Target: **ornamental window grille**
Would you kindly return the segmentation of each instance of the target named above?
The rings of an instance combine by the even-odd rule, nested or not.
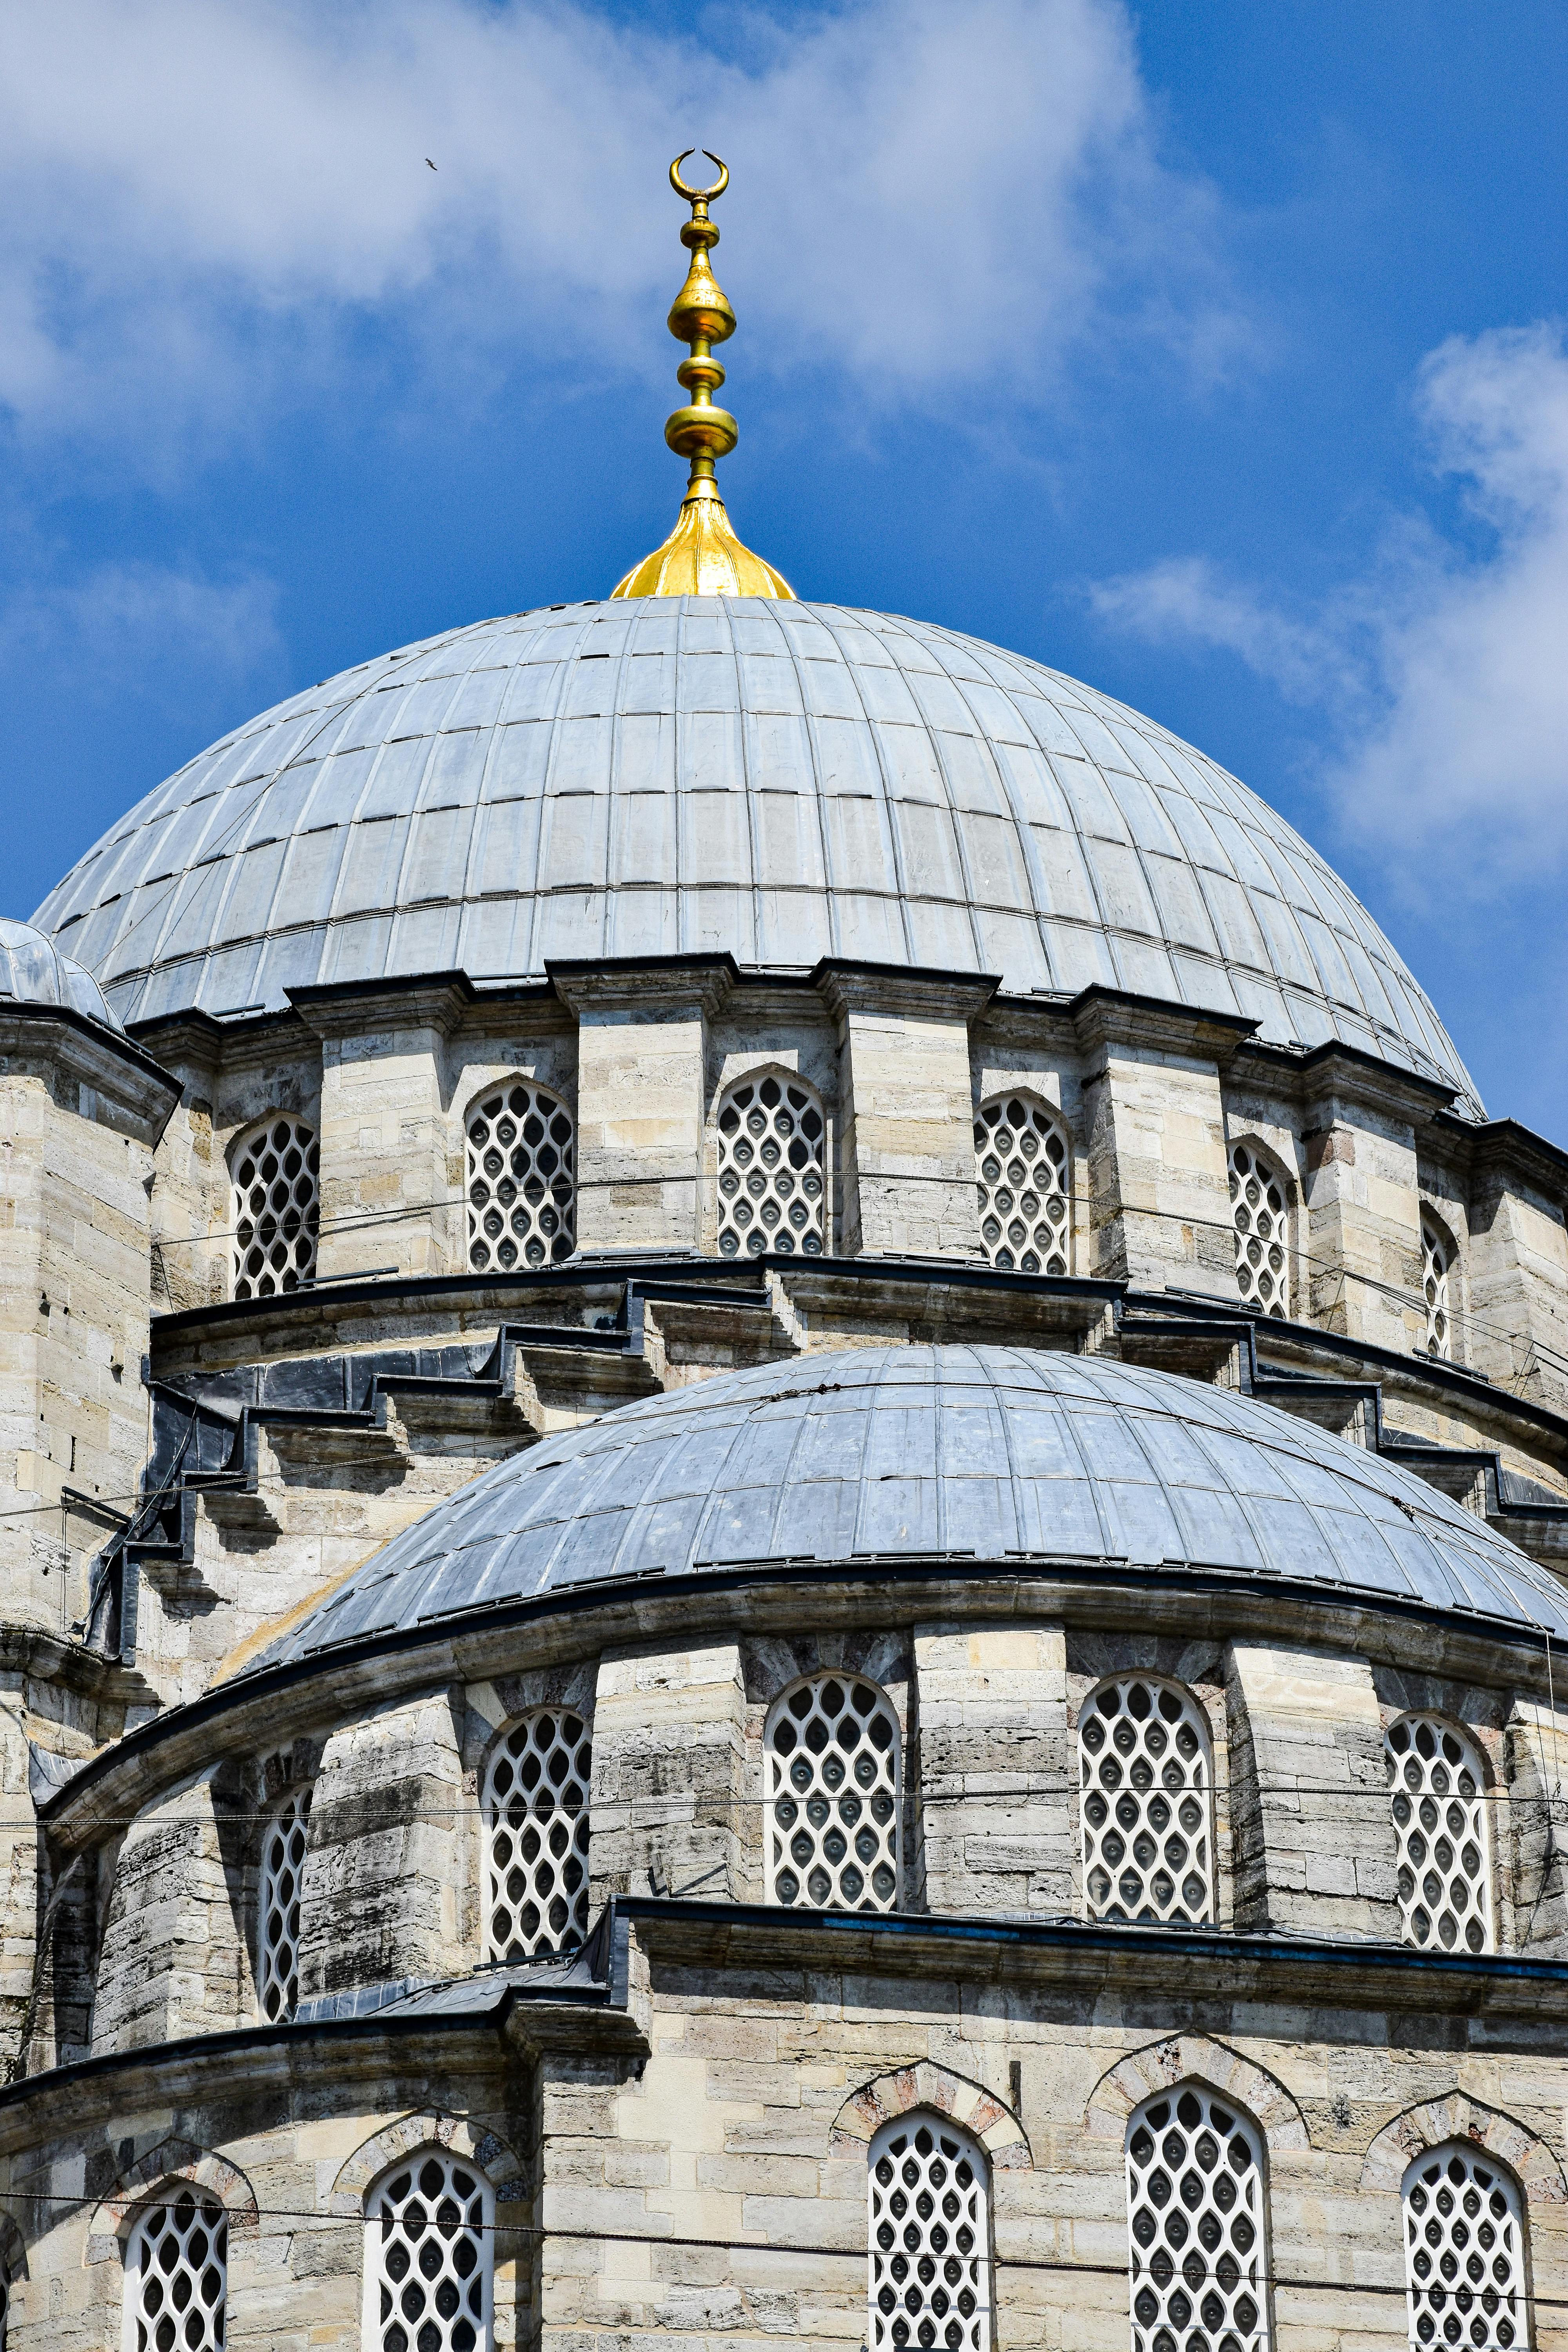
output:
[[[504,1732],[492,1749],[486,1775],[483,1802],[486,1844],[486,1956],[492,1960],[511,1960],[570,1951],[583,1941],[588,1921],[591,1737],[585,1718],[567,1708],[541,1707],[527,1714]]]
[[[1026,1093],[1014,1093],[983,1103],[974,1122],[979,1217],[984,1251],[994,1265],[1030,1273],[1066,1276],[1070,1270],[1069,1204],[1070,1153],[1061,1126],[1043,1103]]]
[[[368,2259],[365,2264],[363,2346],[373,2352],[489,2352],[491,2345],[494,2190],[479,2168],[433,2147],[418,2152],[391,2169],[371,2191],[366,2203]]]
[[[241,1138],[230,1153],[234,1237],[233,1295],[236,1299],[268,1297],[294,1290],[315,1278],[320,1220],[319,1143],[313,1130],[299,1118],[280,1112],[258,1123]]]
[[[298,2001],[301,1876],[305,1859],[311,1788],[307,1785],[293,1789],[273,1810],[266,1822],[261,1858],[258,1982],[261,2010],[268,2021],[288,2020]]]
[[[814,1255],[823,1253],[826,1231],[824,1160],[826,1125],[819,1099],[805,1081],[783,1073],[769,1073],[737,1082],[726,1090],[718,1110],[718,1249],[721,1255],[760,1255],[765,1251]]]
[[[1523,2253],[1523,2212],[1521,2194],[1513,2179],[1473,2147],[1458,2142],[1426,2152],[1406,2168],[1402,2193],[1411,2352],[1448,2346],[1496,2352],[1529,2344]]]
[[[881,2126],[868,2150],[868,2352],[990,2352],[992,2297],[987,2158],[971,2136],[937,2114],[918,2111]]]
[[[1253,2125],[1201,2084],[1190,2083],[1144,2102],[1129,2121],[1127,2157],[1132,2352],[1268,2352],[1267,2231],[1260,2137]]]
[[[226,2341],[227,2212],[209,2192],[182,2183],[142,2211],[132,2229],[126,2249],[122,2352],[219,2352]]]
[[[1398,1854],[1398,1885],[1404,1941],[1418,1948],[1487,1952],[1494,1948],[1489,1822],[1484,1768],[1478,1748],[1458,1726],[1440,1716],[1424,1714],[1401,1717],[1385,1732],[1384,1751]]]
[[[1447,1360],[1452,1356],[1452,1336],[1450,1288],[1454,1252],[1447,1239],[1430,1220],[1423,1219],[1421,1226],[1423,1302],[1426,1322],[1424,1350],[1433,1357]]]
[[[1105,1681],[1087,1699],[1079,1721],[1080,1816],[1085,1896],[1090,1918],[1184,1925],[1210,1923],[1214,1917],[1212,1776],[1207,1729],[1192,1695],[1179,1685],[1137,1675]]]
[[[770,1712],[765,1730],[769,1899],[783,1906],[891,1911],[900,1901],[901,1875],[900,1726],[893,1706],[877,1683],[853,1675],[824,1674],[801,1681],[780,1696]]]
[[[1237,1280],[1243,1304],[1268,1316],[1288,1319],[1290,1312],[1289,1253],[1289,1192],[1285,1179],[1250,1145],[1237,1143],[1229,1154],[1229,1187],[1235,1232]]]
[[[546,1088],[515,1078],[469,1107],[467,1128],[468,1265],[473,1271],[508,1270],[519,1265],[535,1266],[567,1259],[575,1248],[575,1141],[574,1122],[566,1105]]]

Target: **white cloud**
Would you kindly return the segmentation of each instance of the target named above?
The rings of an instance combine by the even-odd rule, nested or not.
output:
[[[1568,352],[1557,327],[1542,324],[1450,340],[1429,356],[1419,373],[1415,404],[1439,474],[1461,482],[1470,532],[1444,535],[1420,517],[1392,529],[1368,571],[1306,617],[1285,614],[1247,584],[1226,581],[1203,562],[1173,562],[1090,589],[1092,604],[1110,624],[1152,639],[1184,640],[1230,650],[1294,701],[1322,705],[1337,730],[1338,749],[1320,775],[1346,834],[1382,850],[1414,897],[1450,888],[1476,895],[1543,881],[1568,865]]]
[[[27,430],[166,442],[173,425],[267,409],[368,312],[459,371],[465,356],[517,344],[569,384],[586,364],[666,362],[651,328],[675,289],[677,206],[660,183],[673,141],[700,140],[731,160],[721,271],[756,342],[785,366],[815,354],[828,399],[846,369],[887,396],[991,398],[998,382],[1028,383],[1089,330],[1159,341],[1202,372],[1225,364],[1239,333],[1221,277],[1209,193],[1162,167],[1121,0],[870,0],[817,16],[752,20],[741,58],[543,0],[390,0],[326,8],[281,0],[37,0],[7,12],[0,39],[0,197],[9,229],[0,271],[0,394]]]
[[[282,668],[283,646],[275,614],[276,591],[272,582],[253,573],[217,583],[191,571],[104,562],[72,582],[20,588],[0,604],[0,674],[21,681],[33,703],[62,688],[76,701],[121,709],[139,703],[179,718],[187,729],[209,709],[226,718],[237,695]]]

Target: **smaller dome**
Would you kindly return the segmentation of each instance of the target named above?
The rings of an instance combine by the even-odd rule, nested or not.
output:
[[[0,1001],[51,1005],[72,1010],[120,1033],[123,1025],[110,1010],[96,980],[82,967],[59,951],[47,935],[23,921],[0,918]]]
[[[367,1637],[413,1634],[470,1612],[611,1578],[651,1578],[789,1558],[834,1563],[948,1552],[1017,1566],[1021,1559],[1113,1559],[1289,1578],[1349,1604],[1374,1596],[1568,1635],[1562,1585],[1500,1535],[1407,1471],[1254,1399],[1109,1359],[1010,1347],[869,1346],[725,1374],[622,1409],[505,1460],[400,1533],[259,1654],[254,1668],[298,1661]]]

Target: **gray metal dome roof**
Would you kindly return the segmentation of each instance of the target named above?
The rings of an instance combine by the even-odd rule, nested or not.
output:
[[[0,919],[0,1000],[68,1007],[118,1031],[121,1024],[109,1006],[96,979],[68,956],[61,953],[47,935],[31,926],[10,919]]]
[[[1374,1592],[1444,1609],[1461,1608],[1568,1635],[1568,1601],[1557,1581],[1506,1539],[1411,1475],[1256,1400],[1104,1358],[1006,1348],[903,1346],[861,1348],[722,1375],[617,1412],[502,1462],[390,1542],[256,1659],[257,1667],[305,1658],[369,1636],[419,1633],[463,1612],[605,1579],[672,1574],[783,1557],[837,1560],[932,1552],[1183,1562],[1308,1580],[1351,1599]]]
[[[1007,990],[1076,992],[1092,983],[1256,1019],[1270,1041],[1343,1042],[1450,1085],[1478,1111],[1473,1087],[1430,1003],[1364,908],[1286,822],[1216,765],[1150,720],[1042,666],[943,628],[852,609],[754,599],[656,598],[551,609],[475,625],[385,656],[282,703],[193,761],[108,833],[47,898],[35,919],[98,974],[127,1018],[283,1003],[288,986],[463,968],[476,983],[543,974],[546,959],[730,950],[742,966],[800,970],[826,956],[1001,975]]]

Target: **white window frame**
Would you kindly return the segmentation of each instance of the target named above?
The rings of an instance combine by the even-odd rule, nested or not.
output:
[[[1414,2191],[1424,2190],[1432,2204],[1445,2189],[1462,2205],[1466,2183],[1452,2180],[1450,2168],[1457,2165],[1489,2206],[1500,2194],[1513,2229],[1510,2283],[1497,2297],[1513,2303],[1508,2352],[1526,2352],[1532,2340],[1527,2257],[1528,2204],[1523,2189],[1514,2175],[1472,2142],[1450,2140],[1425,2151],[1408,2165],[1401,2184],[1400,2210],[1405,2267],[1408,2337],[1411,2352],[1443,2352],[1445,2340],[1440,2315],[1455,2303],[1464,2315],[1460,2341],[1465,2352],[1503,2352],[1504,2339],[1496,2324],[1499,2313],[1482,2314],[1490,2322],[1482,2339],[1473,2337],[1476,2279],[1465,2275],[1453,2286],[1428,2287],[1417,2275],[1417,2259],[1425,2253],[1429,2262],[1436,2248],[1427,2231],[1436,2220],[1439,2237],[1449,2236],[1447,2215],[1424,2212],[1415,2206]],[[1492,2271],[1491,2290],[1496,2294],[1500,2285],[1490,2248],[1474,2243],[1486,2223],[1497,2230],[1499,2218],[1494,2212],[1482,2215],[1461,2214],[1464,2240],[1447,2250],[1463,2258],[1463,2270],[1468,2273],[1478,2262]],[[1444,2299],[1434,2303],[1434,2325],[1422,2333],[1423,2302],[1434,2294]]]
[[[899,2352],[893,2313],[881,2308],[884,2293],[896,2298],[906,2279],[896,2274],[900,2263],[907,2273],[924,2256],[942,2265],[942,2276],[922,2283],[917,2276],[907,2290],[919,2294],[926,2284],[948,2307],[932,2315],[932,2352],[991,2352],[994,2305],[991,2165],[984,2148],[971,2134],[935,2111],[921,2108],[890,2119],[878,2129],[868,2150],[868,2352]],[[942,2208],[927,2216],[889,2210],[895,2197],[910,2208],[939,2163],[949,2176],[939,2184]],[[966,2163],[973,2174],[973,2211],[967,2220],[962,2210],[966,2192],[951,2176],[960,2163]],[[972,2315],[952,2315],[952,2290],[962,2294],[966,2284],[975,2299]],[[965,2254],[953,2242],[961,2227],[973,2231],[973,2250]],[[910,2352],[921,2352],[918,2319],[905,2339]],[[877,2177],[884,2160],[894,2166],[894,2179],[884,2185]],[[912,2164],[922,2177],[917,2185],[899,2177]],[[934,2145],[928,2155],[915,2145],[923,2133]]]
[[[285,1295],[314,1282],[318,1267],[321,1208],[320,1137],[307,1120],[295,1112],[275,1109],[249,1124],[231,1143],[226,1157],[232,1241],[230,1256],[231,1297],[237,1300]],[[258,1248],[268,1256],[277,1240],[282,1240],[290,1262],[287,1266],[247,1268],[246,1260]],[[269,1180],[262,1176],[261,1160],[268,1152],[280,1156],[278,1174]],[[297,1173],[287,1171],[287,1154],[299,1153],[302,1164]],[[281,1202],[271,1198],[280,1183],[286,1185],[289,1198]],[[241,1170],[248,1162],[255,1164],[250,1181],[242,1185]],[[260,1184],[268,1194],[258,1213],[256,1194]],[[310,1244],[302,1255],[299,1241],[301,1234]],[[280,1143],[269,1130],[287,1130]]]
[[[362,2317],[362,2352],[382,2352],[381,2288],[386,2283],[391,2293],[402,2283],[384,2281],[385,2251],[395,2241],[392,2233],[377,2226],[385,2219],[384,2201],[402,2174],[408,2173],[416,2189],[420,2168],[432,2160],[447,2171],[471,2176],[479,2189],[481,2206],[479,2238],[483,2310],[475,2352],[491,2352],[494,2336],[495,2189],[481,2166],[438,2145],[426,2144],[384,2168],[365,2194]],[[418,2339],[416,2327],[405,2329],[411,2347]],[[448,2344],[443,2343],[439,2352],[448,2352]]]
[[[763,1866],[767,1903],[777,1907],[892,1911],[901,1907],[904,1880],[902,1822],[902,1730],[896,1709],[884,1686],[862,1674],[826,1668],[795,1680],[772,1702],[764,1724]],[[849,1748],[833,1735],[832,1727],[852,1716],[865,1733]],[[817,1901],[806,1874],[814,1864],[833,1881],[826,1901]],[[890,1894],[874,1887],[879,1851],[884,1867],[890,1845],[893,1883]],[[817,1853],[803,1863],[789,1851],[795,1837],[808,1838]],[[799,1766],[808,1750],[813,1760],[833,1759],[804,1781]],[[824,1704],[833,1685],[840,1687],[847,1706],[829,1711]],[[846,1872],[858,1869],[864,1884],[855,1893],[842,1892]],[[779,1894],[779,1879],[786,1873],[801,1886],[797,1897]],[[819,1748],[810,1746],[812,1727],[826,1727],[829,1734]],[[794,1738],[786,1749],[779,1746],[780,1729],[787,1724]],[[828,1841],[843,1840],[846,1852],[835,1860]],[[872,1725],[877,1724],[888,1736],[878,1741]],[[808,1702],[804,1710],[793,1704],[805,1694]],[[834,1765],[843,1768],[840,1780],[832,1778]],[[877,1851],[861,1853],[868,1841]],[[868,1778],[864,1759],[874,1767]]]
[[[973,1128],[977,1202],[983,1251],[991,1264],[1012,1270],[1065,1277],[1071,1275],[1074,1262],[1072,1224],[1073,1159],[1070,1135],[1063,1118],[1052,1104],[1028,1087],[1013,1086],[988,1097],[976,1108]],[[987,1176],[988,1160],[1005,1125],[1012,1129],[1013,1162],[1024,1166],[1024,1179],[1016,1181],[1000,1153],[994,1155],[997,1175]],[[1049,1173],[1046,1183],[1028,1182],[1042,1165]],[[1050,1217],[1052,1200],[1061,1202],[1060,1219]],[[1022,1203],[1032,1195],[1037,1206],[1026,1214]],[[1017,1121],[1010,1116],[1015,1106],[1025,1115]],[[1037,1139],[1033,1152],[1026,1149],[1026,1139]],[[1053,1140],[1059,1148],[1059,1159],[1050,1153]]]
[[[572,1109],[556,1090],[518,1071],[479,1087],[464,1111],[465,1190],[465,1267],[471,1273],[521,1273],[563,1264],[575,1253],[577,1206],[577,1127]],[[548,1132],[537,1144],[528,1139],[522,1126],[530,1116],[543,1117]],[[539,1171],[537,1156],[546,1146],[559,1157],[558,1170]],[[502,1139],[494,1130],[500,1121],[514,1127],[510,1139]],[[508,1099],[516,1091],[528,1098],[520,1109]],[[489,1217],[500,1220],[493,1235],[485,1229]],[[569,1132],[563,1141],[556,1130],[562,1121]],[[509,1264],[500,1254],[508,1247],[514,1253]],[[485,1135],[476,1138],[475,1126],[484,1126]]]
[[[266,2022],[288,2022],[298,2003],[300,1924],[304,1854],[313,1784],[303,1780],[288,1788],[268,1811],[264,1821],[258,1881],[256,1981],[258,2006]],[[297,1826],[300,1833],[301,1850],[298,1863],[281,1869],[273,1850],[279,1832],[289,1833]],[[293,1925],[281,1938],[269,1937],[270,1924],[279,1906],[293,1912]],[[268,1996],[274,1983],[282,1987],[286,1997],[275,2012],[268,2008]],[[294,1877],[292,1895],[279,1881],[289,1876],[291,1866]],[[287,1949],[289,1965],[279,1966],[279,1951]],[[292,1998],[287,1997],[291,1979]]]
[[[1268,1317],[1289,1321],[1294,1314],[1294,1281],[1293,1240],[1297,1193],[1291,1180],[1276,1156],[1247,1133],[1233,1139],[1227,1152],[1227,1172],[1234,1229],[1238,1287],[1243,1304]],[[1256,1182],[1263,1197],[1257,1204],[1244,1198],[1249,1185]],[[1276,1306],[1269,1293],[1278,1289],[1280,1302]],[[1279,1254],[1278,1267],[1269,1262],[1274,1252]],[[1278,1194],[1278,1207],[1268,1197],[1270,1191]],[[1258,1262],[1250,1260],[1256,1249]]]
[[[171,2218],[187,2197],[202,2215],[204,2229],[219,2242],[218,2263],[223,2277],[217,2306],[218,2326],[216,2331],[211,2326],[197,2352],[217,2352],[226,2344],[228,2284],[227,2246],[229,2217],[221,2199],[214,2192],[184,2179],[174,2178],[161,2185],[140,2207],[125,2242],[121,2331],[122,2352],[143,2352],[138,2339],[142,2320],[141,2284],[150,2267],[140,2260],[143,2247],[164,2229],[176,2226]],[[145,2335],[146,2352],[151,2352],[157,2340],[151,2326]],[[179,2352],[186,2352],[187,2338],[182,2326],[176,2338]],[[173,2280],[177,2272],[165,2271],[163,2277]]]
[[[1174,1927],[1212,1926],[1217,1922],[1219,1885],[1215,1826],[1213,1742],[1205,1712],[1191,1688],[1169,1677],[1132,1671],[1103,1676],[1082,1699],[1078,1724],[1079,1838],[1084,1912],[1089,1920],[1142,1919],[1146,1908],[1154,1923]],[[1129,1847],[1134,1848],[1134,1867],[1152,1900],[1131,1913],[1119,1882]],[[1187,1859],[1165,1865],[1176,1872],[1171,1901],[1157,1899],[1164,1853],[1173,1838],[1187,1847]],[[1187,1898],[1186,1877],[1202,1875],[1206,1899],[1200,1917]],[[1111,1899],[1097,1899],[1091,1882],[1098,1868],[1111,1874]],[[1184,1728],[1196,1738],[1196,1759],[1171,1755]],[[1136,1841],[1152,1841],[1155,1851],[1147,1862],[1137,1858]],[[1119,1706],[1108,1712],[1100,1703],[1106,1693],[1116,1693]],[[1195,1825],[1184,1820],[1191,1800],[1202,1816]],[[1205,1859],[1194,1864],[1191,1846],[1201,1838]],[[1147,1693],[1152,1704],[1140,1712],[1133,1694]],[[1107,1762],[1115,1759],[1115,1782],[1108,1785]],[[1106,1846],[1114,1838],[1123,1852]]]
[[[1396,1717],[1384,1730],[1384,1748],[1399,1867],[1402,1939],[1415,1948],[1491,1953],[1497,1949],[1496,1895],[1491,1814],[1492,1794],[1482,1748],[1462,1724],[1436,1711],[1415,1710]],[[1447,1856],[1450,1850],[1473,1894],[1462,1911],[1433,1901],[1426,1883],[1433,1875],[1450,1895],[1455,1871]],[[1452,1910],[1459,1934],[1452,1945],[1442,1941],[1440,1913]],[[1466,1922],[1476,1917],[1484,1940],[1475,1945],[1464,1934]],[[1474,1793],[1445,1784],[1462,1772],[1474,1780]],[[1463,1863],[1467,1843],[1479,1849],[1479,1866],[1473,1869]],[[1428,1933],[1419,1930],[1422,1915],[1428,1920]]]
[[[1455,1361],[1454,1332],[1459,1256],[1458,1246],[1445,1223],[1424,1203],[1420,1218],[1422,1284],[1421,1301],[1426,1329],[1421,1351],[1439,1361]]]
[[[525,1945],[523,1958],[548,1957],[578,1949],[586,1931],[589,1908],[589,1845],[591,1832],[593,1720],[588,1709],[546,1703],[510,1719],[497,1735],[485,1759],[481,1801],[484,1854],[484,1949],[487,1962],[506,1959],[515,1941]],[[502,1899],[512,1913],[518,1906],[507,1888],[507,1878],[520,1866],[532,1879],[542,1864],[562,1881],[559,1892],[571,1915],[563,1929],[551,1926],[548,1905],[542,1906],[541,1926],[532,1937],[509,1937],[503,1945],[494,1935],[495,1916]],[[498,1787],[504,1772],[531,1793],[548,1778],[552,1783],[548,1805],[512,1800],[510,1787]],[[515,1853],[497,1855],[501,1838],[525,1844],[531,1836],[540,1851],[520,1862]],[[540,1783],[531,1783],[517,1767],[542,1759]],[[537,1728],[546,1722],[553,1727],[549,1748],[541,1748]],[[569,1888],[563,1882],[573,1864],[581,1869],[578,1885]],[[549,1773],[550,1762],[559,1755],[564,1764],[559,1779]],[[563,1791],[580,1796],[581,1802],[554,1801]],[[564,1738],[566,1727],[574,1722],[581,1727],[576,1738]],[[586,1750],[587,1779],[577,1766]]]
[[[1201,2080],[1189,2078],[1142,2101],[1129,2118],[1124,2142],[1128,2212],[1129,2300],[1131,2352],[1150,2352],[1163,2333],[1173,2336],[1177,2352],[1234,2337],[1244,2352],[1269,2352],[1271,2341],[1269,2202],[1265,2135],[1247,2110]],[[1243,2282],[1256,2311],[1255,2326],[1246,2332],[1233,2325],[1228,2308]],[[1239,2206],[1254,2230],[1252,2246],[1238,2253],[1229,2241]],[[1144,2183],[1156,2169],[1164,2173],[1172,2190],[1163,2200],[1144,2192]],[[1202,2302],[1212,2290],[1228,2306],[1218,2324],[1205,2320]],[[1146,2131],[1155,2147],[1151,2162],[1135,2168],[1134,2143]],[[1218,2160],[1205,2166],[1197,2151],[1205,2137],[1214,2142]],[[1237,2265],[1237,2282],[1228,2286],[1218,2268],[1227,2258]],[[1248,2161],[1239,2168],[1230,2158],[1237,2144],[1246,2147]],[[1180,2192],[1189,2177],[1198,2184],[1195,2203]],[[1172,2134],[1180,2136],[1185,2153],[1173,2161]],[[1189,2262],[1201,2275],[1189,2282],[1181,2275]],[[1191,2307],[1189,2319],[1179,2318],[1178,2295]],[[1197,2120],[1188,2120],[1183,2110],[1188,2101],[1198,2109]],[[1146,2299],[1155,2305],[1152,2315],[1141,2315],[1140,2303]],[[1215,2190],[1228,2179],[1230,2204]],[[1162,2280],[1162,2256],[1170,2259],[1171,2274]],[[1209,2229],[1216,2232],[1214,2243],[1204,2243]]]
[[[809,1258],[828,1252],[827,1116],[818,1090],[799,1073],[779,1066],[764,1065],[740,1072],[723,1087],[714,1110],[716,1208],[714,1247],[718,1255],[739,1265],[767,1251]],[[784,1099],[772,1106],[757,1098],[770,1083]],[[777,1209],[772,1226],[762,1221],[752,1202]],[[726,1129],[725,1118],[733,1111],[737,1132]],[[777,1155],[771,1165],[765,1157],[770,1150]],[[788,1132],[777,1131],[787,1119]]]

